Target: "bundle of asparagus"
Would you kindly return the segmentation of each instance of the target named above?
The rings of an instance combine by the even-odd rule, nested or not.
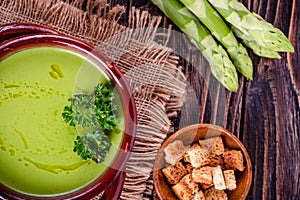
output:
[[[223,47],[216,42],[210,33],[187,8],[182,5],[179,1],[175,0],[165,0],[167,1],[159,0],[152,0],[165,14],[167,16],[187,35],[193,44],[197,46],[209,63],[211,70],[212,74],[219,80],[224,87],[231,91],[236,91],[238,87],[238,78],[237,73],[235,67],[232,63]]]
[[[222,85],[230,91],[236,91],[238,87],[238,81],[236,69],[244,76],[248,79],[252,79],[253,73],[253,67],[252,62],[244,46],[236,40],[236,37],[240,38],[246,46],[252,49],[254,53],[260,56],[272,58],[280,58],[279,52],[294,52],[293,46],[281,31],[262,19],[260,16],[247,10],[242,4],[236,0],[153,0],[151,1],[161,9],[189,38],[191,42],[197,46],[209,63],[213,75],[219,80]]]

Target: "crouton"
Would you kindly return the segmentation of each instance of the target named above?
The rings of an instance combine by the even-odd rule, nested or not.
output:
[[[212,168],[208,166],[204,166],[206,167],[196,168],[194,168],[192,172],[192,177],[194,182],[202,184],[204,184],[208,185],[213,183],[212,172]]]
[[[172,189],[176,195],[180,200],[189,200],[193,198],[193,195],[199,191],[199,189],[198,185],[194,182],[193,183],[191,174],[187,174],[189,175],[186,175],[181,179],[179,183],[173,186]]]
[[[241,151],[237,150],[231,150],[223,153],[223,156],[226,169],[229,169],[243,171],[244,169],[245,168],[243,163],[244,163],[243,155],[242,155]]]
[[[208,138],[204,140],[199,140],[199,143],[201,147],[204,147],[208,149],[211,154],[218,155],[222,155],[224,151],[224,146],[223,141],[221,137],[214,137],[212,138]]]
[[[224,164],[223,158],[222,155],[211,154],[209,155],[210,161],[208,165],[212,167],[221,166],[225,165]]]
[[[194,144],[186,150],[186,154],[185,157],[188,156],[188,159],[193,167],[196,168],[206,165],[210,162],[209,157],[209,151],[205,148],[201,148],[200,145],[196,144]],[[187,160],[186,158],[185,161]]]
[[[226,170],[224,171],[223,172],[224,177],[226,188],[226,189],[231,190],[235,190],[237,188],[235,174],[234,175],[234,170]]]
[[[214,186],[217,190],[224,190],[226,189],[225,182],[222,170],[220,166],[216,166],[218,167],[213,167],[212,170],[212,174]]]
[[[200,190],[194,195],[193,200],[205,200],[205,198],[204,194],[202,190]]]
[[[224,190],[218,190],[213,187],[210,188],[204,191],[205,200],[228,200],[227,194],[226,194]]]
[[[162,169],[162,171],[165,176],[170,184],[177,184],[180,180],[181,178],[187,174],[187,171],[181,162],[178,162],[174,165],[169,165],[166,167]]]
[[[165,154],[165,158],[166,162],[173,165],[178,161],[183,158],[183,156],[185,152],[185,147],[182,141],[180,140],[176,140],[168,145],[164,150]]]

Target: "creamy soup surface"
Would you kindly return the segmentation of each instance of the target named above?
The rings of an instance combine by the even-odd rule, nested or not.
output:
[[[44,196],[62,194],[78,189],[91,182],[101,175],[107,170],[107,166],[112,162],[122,140],[122,133],[111,135],[112,146],[108,155],[103,163],[98,164],[91,160],[84,160],[73,152],[74,144],[77,134],[76,129],[63,121],[61,114],[65,106],[69,104],[68,99],[75,93],[79,92],[90,93],[99,81],[106,82],[109,78],[91,62],[78,53],[66,49],[53,47],[37,47],[20,51],[0,61],[0,183],[19,192],[37,196]],[[122,109],[120,98],[115,91],[119,115],[119,125],[122,130],[124,126]],[[53,69],[53,65],[58,66],[59,70]]]

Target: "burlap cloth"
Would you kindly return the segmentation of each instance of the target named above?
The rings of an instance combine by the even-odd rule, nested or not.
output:
[[[121,199],[147,199],[151,198],[153,189],[153,183],[151,178],[153,163],[157,150],[166,137],[171,127],[170,116],[174,116],[183,104],[185,97],[186,80],[184,75],[178,68],[178,57],[172,54],[170,49],[165,46],[165,42],[158,44],[156,39],[160,37],[159,41],[167,41],[169,35],[168,31],[160,32],[156,31],[161,21],[160,17],[152,16],[147,12],[132,8],[128,14],[128,19],[127,26],[123,26],[118,23],[120,19],[124,21],[124,17],[125,8],[121,6],[110,7],[108,3],[104,0],[75,0],[71,1],[53,0],[0,0],[0,24],[16,22],[29,22],[39,24],[49,25],[63,34],[78,38],[98,47],[117,63],[121,70],[125,75],[131,87],[137,105],[138,117],[137,134],[134,148],[130,158],[127,164],[126,171],[127,176],[121,196]]]

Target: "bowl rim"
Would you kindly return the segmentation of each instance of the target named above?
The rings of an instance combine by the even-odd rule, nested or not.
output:
[[[252,182],[252,166],[250,157],[247,150],[243,144],[233,133],[226,129],[220,126],[212,124],[204,123],[199,123],[197,124],[192,124],[182,128],[178,130],[168,137],[162,144],[156,155],[154,163],[153,171],[154,187],[156,193],[161,200],[165,199],[162,193],[159,189],[158,182],[154,180],[158,180],[158,175],[161,170],[161,166],[158,162],[160,156],[163,155],[164,148],[169,144],[174,141],[175,138],[188,131],[191,130],[207,129],[212,129],[221,133],[220,135],[224,134],[225,135],[232,139],[238,145],[242,152],[244,156],[244,161],[248,170],[248,179],[243,195],[238,199],[245,200],[247,196],[250,190],[250,189]]]
[[[88,58],[97,66],[99,66],[114,83],[121,97],[124,112],[125,124],[123,137],[119,151],[105,173],[100,176],[97,180],[87,186],[68,193],[50,197],[38,196],[31,196],[21,193],[19,193],[1,184],[0,185],[0,194],[12,198],[23,198],[46,199],[66,199],[91,198],[97,195],[103,191],[119,176],[128,160],[133,147],[136,133],[137,117],[136,105],[128,83],[124,76],[116,64],[109,59],[104,53],[97,48],[80,40],[67,36],[51,33],[40,32],[42,33],[32,33],[19,36],[3,41],[0,45],[0,60],[5,58],[5,57],[23,49],[48,46],[59,47],[74,51]]]
[[[49,26],[36,24],[28,23],[8,23],[10,24],[6,24],[0,25],[0,43],[4,42],[6,40],[20,36],[27,34],[37,34],[41,33],[54,34],[59,34],[58,32],[54,30]]]

